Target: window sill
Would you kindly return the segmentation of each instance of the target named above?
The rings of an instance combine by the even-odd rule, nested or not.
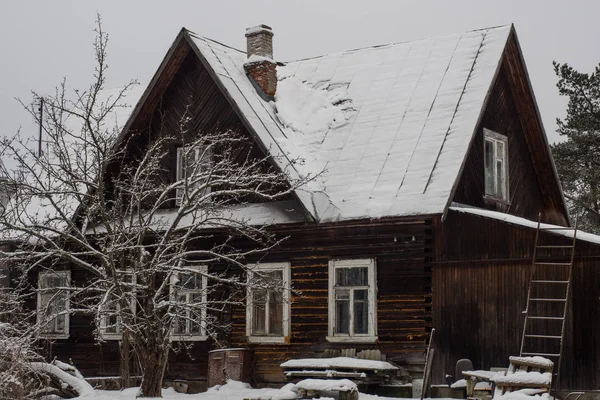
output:
[[[171,335],[170,340],[173,341],[191,341],[189,342],[196,341],[205,341],[209,338],[208,337],[207,335]]]
[[[327,336],[326,339],[328,342],[337,343],[374,343],[378,341],[378,336]]]
[[[118,340],[118,341],[122,340],[122,334],[101,334],[100,337],[102,340],[107,341],[113,341]]]
[[[289,337],[279,336],[248,336],[247,339],[248,343],[253,343],[274,344],[289,344]]]
[[[65,339],[67,339],[71,336],[68,333],[66,334],[40,334],[39,337],[40,339],[45,340]]]

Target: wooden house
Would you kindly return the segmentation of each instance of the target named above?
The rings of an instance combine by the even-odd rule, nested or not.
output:
[[[129,118],[122,135],[130,131],[152,134],[151,120],[158,114],[177,117],[191,98],[192,117],[199,133],[231,129],[253,138],[260,153],[273,156],[273,164],[300,176],[322,170],[320,177],[285,201],[260,206],[273,233],[290,238],[262,261],[264,267],[279,275],[295,290],[273,315],[279,316],[270,323],[258,322],[252,306],[231,308],[231,345],[251,349],[255,383],[280,384],[286,380],[279,365],[288,359],[312,357],[333,348],[377,349],[414,375],[421,373],[431,328],[436,328],[433,381],[440,384],[459,358],[470,358],[477,368],[506,367],[509,356],[519,353],[523,318],[538,212],[543,223],[569,227],[570,221],[514,27],[502,26],[449,36],[366,48],[284,63],[273,62],[271,29],[264,25],[247,31],[248,54],[182,29]],[[577,243],[572,301],[570,307],[562,386],[574,389],[600,389],[599,301],[600,295],[600,237],[581,234]],[[71,360],[88,376],[119,375],[118,340],[95,344],[89,318],[75,314],[67,321],[63,337],[47,342],[48,356]],[[210,340],[197,340],[188,353],[173,354],[169,362],[166,379],[206,380]],[[570,239],[549,231],[548,238],[558,243]],[[79,271],[71,271],[71,280],[84,279]],[[305,160],[304,166],[289,162],[299,157]]]

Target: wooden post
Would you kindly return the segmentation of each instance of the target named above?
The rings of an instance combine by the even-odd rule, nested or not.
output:
[[[435,350],[431,348],[431,343],[432,345],[435,329],[433,328],[430,335],[430,339],[426,355],[426,360],[425,364],[423,381],[423,385],[421,393],[420,400],[423,400],[425,394],[427,390],[429,383],[429,378],[431,371],[431,366],[433,357]]]

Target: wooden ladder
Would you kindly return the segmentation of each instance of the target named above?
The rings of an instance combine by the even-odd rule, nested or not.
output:
[[[538,220],[527,299],[522,337],[520,353],[520,357],[531,356],[540,356],[553,360],[556,367],[553,378],[555,395],[559,388],[559,384],[567,314],[571,293],[571,283],[577,231],[577,219],[574,227],[542,227],[540,213]],[[540,244],[540,232],[559,232],[562,231],[572,232],[569,245],[559,244]]]

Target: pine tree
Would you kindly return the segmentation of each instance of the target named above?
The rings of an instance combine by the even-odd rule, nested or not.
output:
[[[579,72],[569,65],[554,62],[554,69],[559,79],[557,85],[560,94],[569,98],[566,119],[557,119],[559,134],[567,139],[563,142],[555,143],[552,148],[558,172],[569,208],[572,217],[579,216],[579,228],[596,233],[600,233],[600,65],[596,67],[593,73],[589,74]]]

